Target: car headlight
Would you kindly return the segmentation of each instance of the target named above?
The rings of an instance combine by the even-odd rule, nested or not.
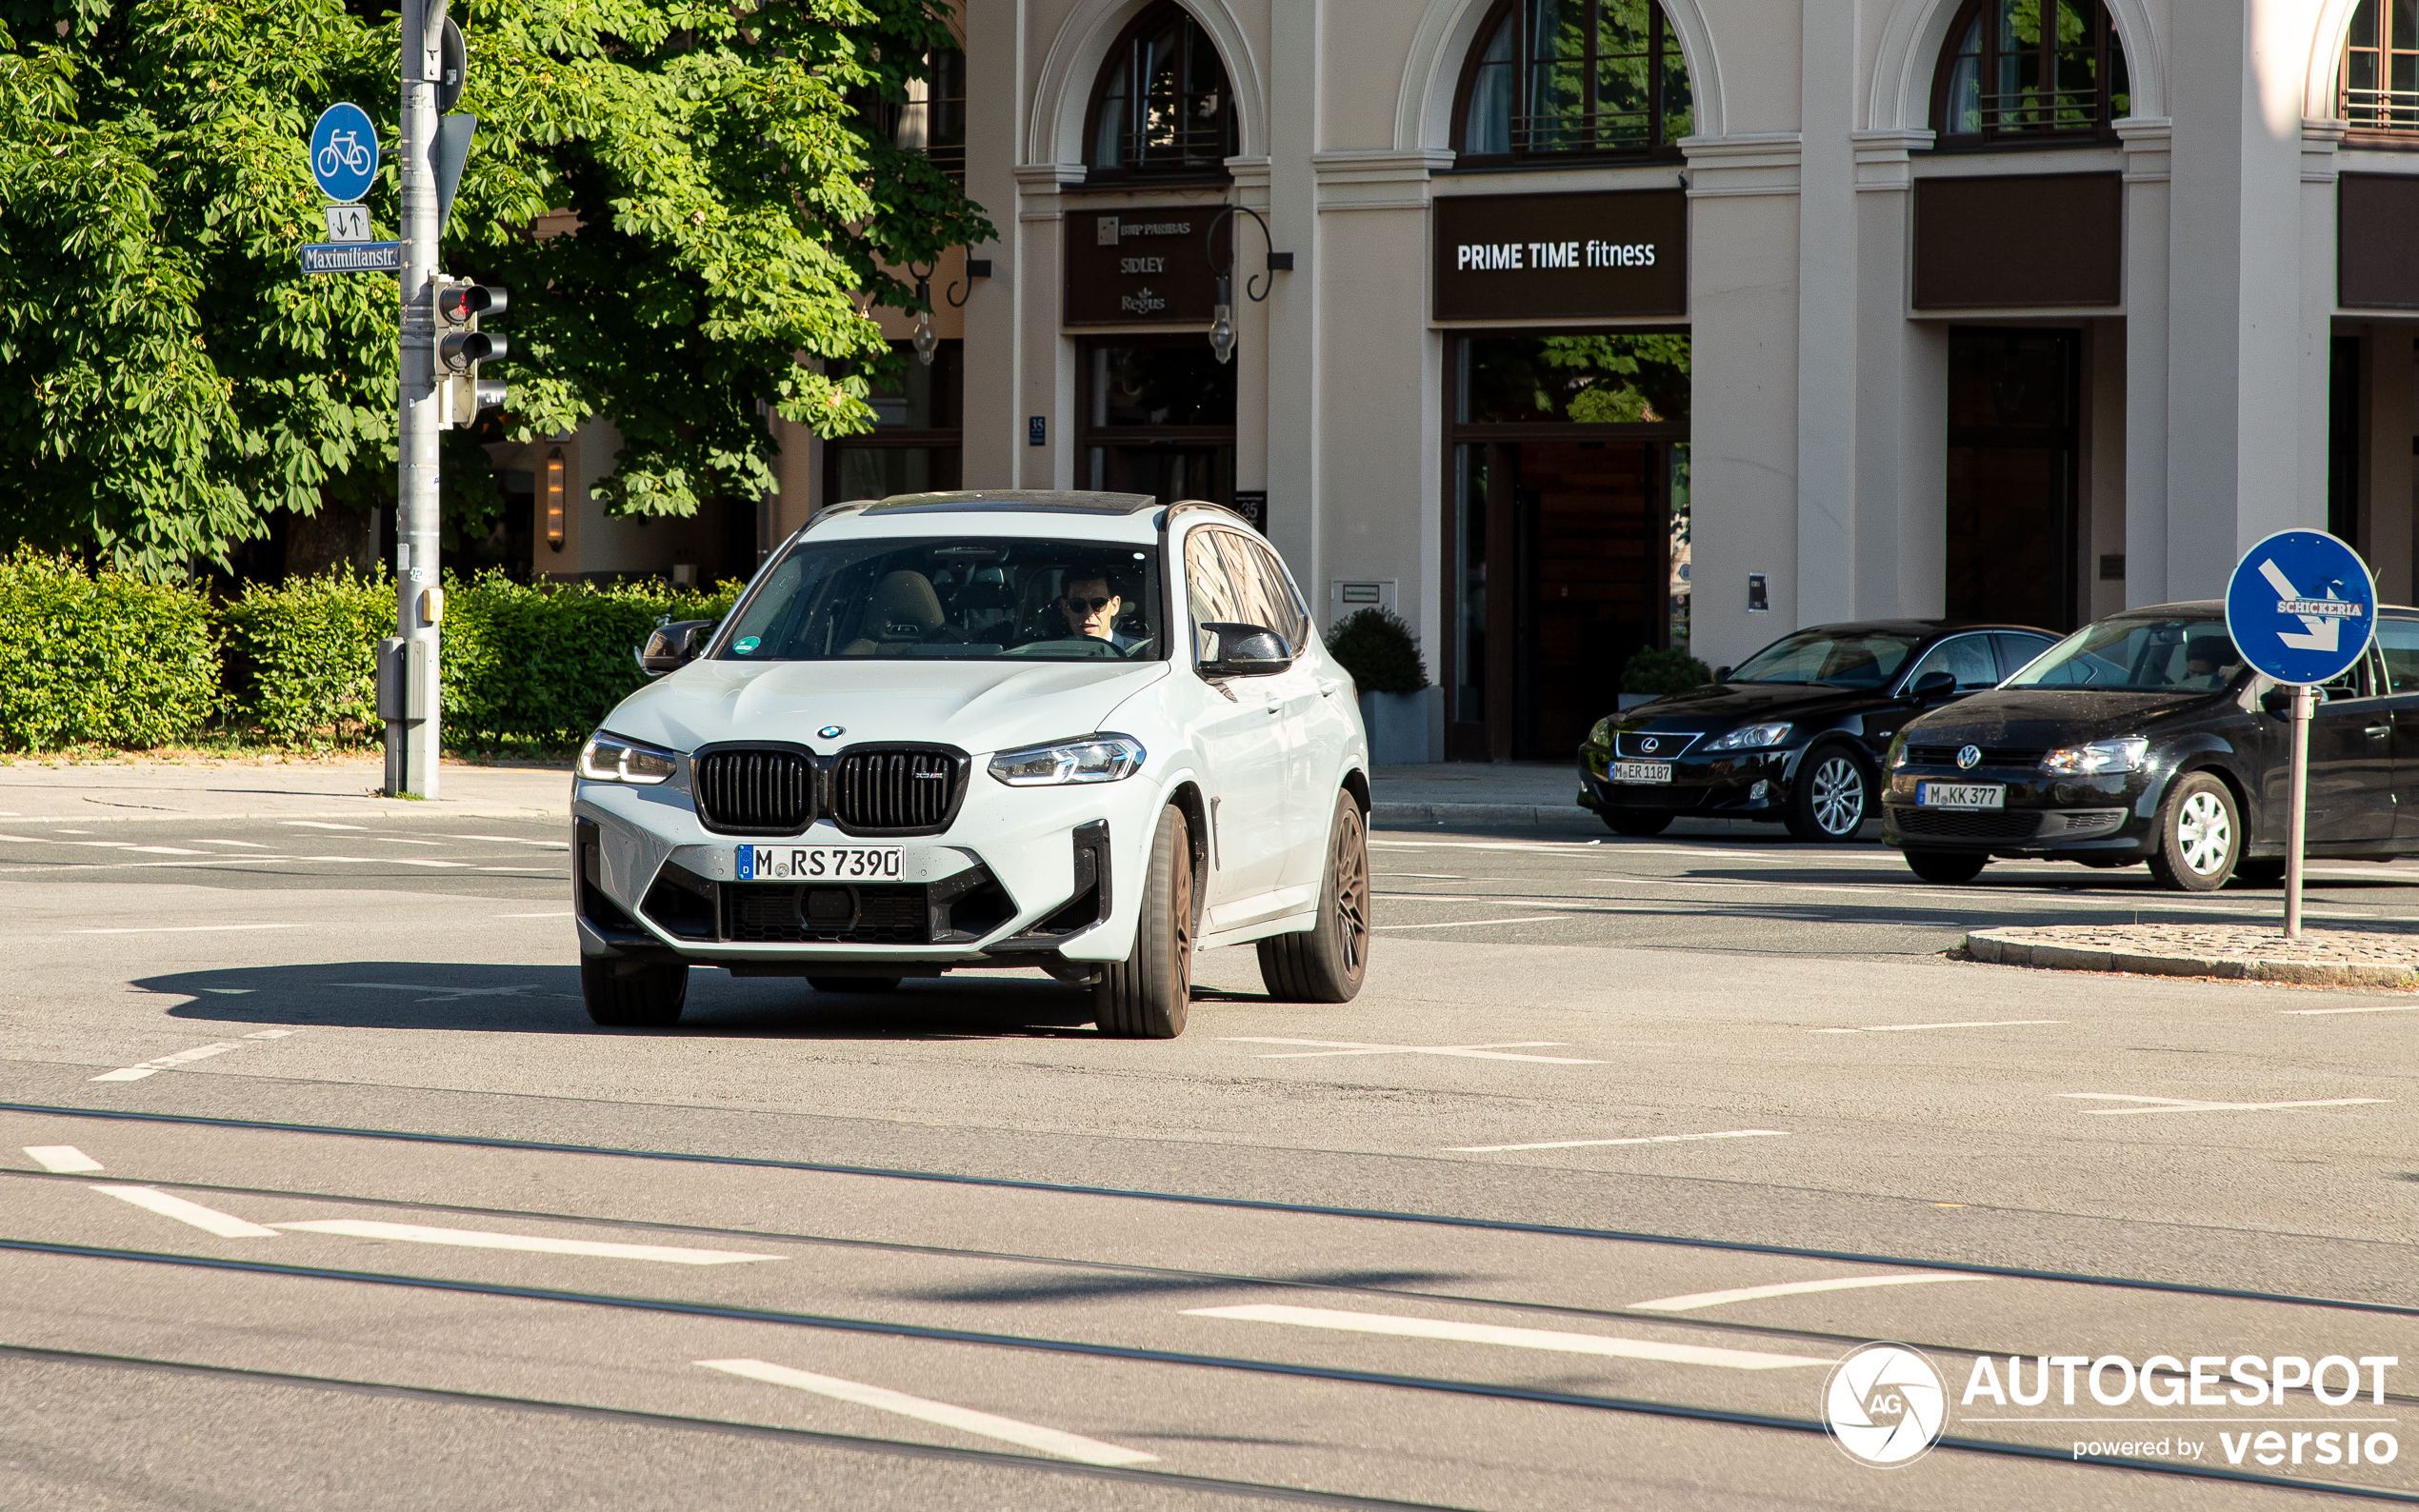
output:
[[[658,785],[668,780],[676,772],[678,753],[600,730],[591,736],[579,752],[576,765],[577,774],[585,780],[640,785]]]
[[[1887,755],[1887,767],[1892,771],[1908,764],[1907,748],[1908,742],[1906,733],[1903,729],[1893,737]]]
[[[2125,738],[2051,750],[2044,756],[2040,764],[2041,771],[2054,775],[2089,775],[2140,770],[2145,762],[2148,743],[2145,738]]]
[[[1592,727],[1586,743],[1591,746],[1608,746],[1611,744],[1616,717],[1609,715],[1597,722]]]
[[[1101,735],[1003,752],[992,757],[988,768],[993,779],[1012,787],[1114,782],[1132,775],[1142,765],[1148,752],[1140,742],[1121,734]]]
[[[1728,751],[1769,747],[1779,746],[1788,739],[1793,727],[1789,723],[1769,723],[1740,727],[1715,738],[1703,748],[1708,751]]]

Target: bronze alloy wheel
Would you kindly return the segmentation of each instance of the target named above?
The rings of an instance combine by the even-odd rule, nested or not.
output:
[[[1132,952],[1125,962],[1106,964],[1093,989],[1095,1022],[1104,1035],[1122,1038],[1172,1038],[1182,1034],[1188,1018],[1194,920],[1194,884],[1189,823],[1182,808],[1172,805],[1165,808],[1153,838]]]
[[[1347,1003],[1357,995],[1366,974],[1370,938],[1370,894],[1365,817],[1352,794],[1340,792],[1330,829],[1330,847],[1314,926],[1308,931],[1261,940],[1256,945],[1264,980],[1271,995],[1283,1000],[1321,1003]]]

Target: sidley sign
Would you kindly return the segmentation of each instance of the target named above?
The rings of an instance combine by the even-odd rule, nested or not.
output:
[[[1603,193],[1441,197],[1434,202],[1432,216],[1432,312],[1437,320],[1544,320],[1686,314],[1687,310],[1687,201],[1677,189]]]
[[[1214,316],[1215,280],[1209,242],[1210,229],[1221,207],[1213,204],[1077,212],[1067,215],[1063,320],[1067,326],[1209,325]]]

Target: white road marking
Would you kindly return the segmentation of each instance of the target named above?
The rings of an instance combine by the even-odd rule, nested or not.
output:
[[[543,912],[504,914],[496,917],[518,919],[556,918],[572,916],[571,910],[559,910]]]
[[[2375,1098],[2353,1098],[2258,1103],[2232,1103],[2200,1100],[2185,1100],[2100,1093],[2058,1094],[2064,1098],[2132,1103],[2150,1105],[2089,1110],[2095,1116],[2116,1116],[2212,1111],[2263,1110],[2377,1104],[2389,1101]]]
[[[562,873],[554,868],[528,866],[481,866],[474,869],[487,873],[507,873],[518,875],[534,875],[558,876]]]
[[[1426,929],[1552,922],[1560,922],[1560,916],[1553,914],[1540,914],[1519,918],[1505,918],[1422,924],[1376,925],[1376,929],[1389,930]]]
[[[1889,1032],[1903,1032],[1969,1027],[2029,1025],[2062,1024],[2067,1021],[2031,1020],[2028,1021],[1965,1021],[1930,1024],[1872,1025],[1854,1027],[1838,1027],[1814,1029],[1808,1032],[1822,1034],[1846,1034]]]
[[[1558,1047],[1562,1042],[1506,1042],[1494,1044],[1427,1046],[1338,1042],[1275,1037],[1226,1037],[1229,1042],[1316,1046],[1314,1050],[1265,1054],[1257,1058],[1317,1058],[1392,1054],[1416,1054],[1482,1059],[1593,1065],[1600,1061],[1503,1053],[1513,1048]]]
[[[55,1173],[82,1173],[102,1171],[104,1167],[72,1145],[23,1146],[25,1153],[48,1171]]]
[[[1186,1315],[1258,1322],[1350,1332],[1476,1343],[1749,1370],[1832,1365],[1833,1360],[1529,1328],[1272,1304],[1247,1305],[1186,1310]]]
[[[2280,1010],[2288,1015],[2296,1016],[2329,1016],[2337,1015],[2419,1011],[2419,1005],[2387,1005],[2351,1007],[2292,1010]]]
[[[301,923],[261,923],[205,925],[90,928],[63,931],[71,935],[113,935],[185,932],[218,932],[305,927]]]
[[[473,1248],[650,1261],[677,1264],[707,1265],[782,1259],[776,1255],[688,1247],[623,1243],[541,1237],[356,1220],[326,1220],[284,1223],[271,1226],[278,1229]]]
[[[207,855],[210,852],[163,846],[131,846],[127,848],[139,853],[184,856]]]
[[[1158,1457],[1086,1437],[870,1385],[810,1373],[752,1359],[695,1361],[701,1366],[765,1383],[787,1386],[997,1440],[1088,1463],[1109,1466],[1155,1462]]]
[[[90,1079],[94,1082],[125,1082],[144,1079],[159,1071],[223,1053],[239,1047],[234,1042],[221,1042],[186,1050],[105,1073]]]
[[[367,826],[347,824],[303,820],[283,821],[286,826],[330,830],[364,831]]]
[[[1690,1142],[1762,1137],[1787,1137],[1787,1131],[1749,1129],[1746,1130],[1519,1144],[1486,1146],[1449,1147],[1448,1152],[1497,1152]]]
[[[414,846],[439,846],[443,843],[435,841],[386,836],[379,836],[374,838],[384,843],[416,845]]]
[[[277,1237],[274,1230],[201,1205],[185,1199],[144,1186],[95,1184],[92,1189],[117,1198],[152,1212],[226,1238]]]
[[[242,1038],[250,1039],[272,1039],[289,1037],[301,1031],[295,1029],[280,1028],[271,1028],[247,1034]],[[231,989],[240,991],[248,991],[250,989]],[[211,989],[223,991],[230,989]]]
[[[492,835],[451,835],[445,838],[505,844],[530,846],[557,850],[569,850],[569,844],[559,841],[531,839]]]
[[[198,839],[195,844],[225,846],[257,849],[271,849],[276,848],[261,844],[227,839]]]
[[[1676,1296],[1629,1303],[1632,1309],[1675,1312],[1758,1299],[1899,1285],[1987,1281],[1989,1277],[1968,1274],[1900,1274],[1771,1284]]]

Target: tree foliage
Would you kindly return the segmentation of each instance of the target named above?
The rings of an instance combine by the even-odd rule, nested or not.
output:
[[[0,0],[0,534],[171,574],[262,532],[273,508],[313,512],[327,498],[390,498],[395,439],[395,284],[382,275],[302,276],[298,247],[325,235],[305,142],[319,110],[348,98],[367,109],[390,148],[396,138],[399,13],[379,0]],[[510,408],[450,446],[449,471],[469,484],[473,440],[528,440],[609,417],[626,442],[600,491],[628,514],[688,514],[710,496],[755,496],[772,486],[768,411],[829,436],[869,428],[864,371],[888,354],[868,305],[914,308],[911,290],[884,270],[990,234],[983,216],[927,159],[882,140],[851,102],[898,97],[949,32],[931,0],[457,0],[470,65],[460,110],[479,117],[478,134],[443,244],[447,270],[510,286]],[[397,235],[398,173],[390,155],[367,199],[379,236]]]

